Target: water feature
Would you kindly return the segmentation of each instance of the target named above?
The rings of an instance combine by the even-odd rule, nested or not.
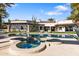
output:
[[[19,48],[24,48],[22,49],[27,48],[34,48],[40,45],[40,41],[38,40],[36,40],[32,37],[27,37],[26,39],[15,45]]]
[[[24,48],[22,49],[27,48],[34,48],[39,46],[41,42],[40,39],[43,38],[51,37],[52,38],[68,38],[66,39],[71,38],[72,39],[76,36],[74,35],[70,35],[66,34],[60,35],[62,34],[41,34],[43,35],[39,34],[29,34],[29,37],[26,33],[27,38],[23,39],[24,40],[15,45],[19,48]]]
[[[31,35],[28,33],[29,34],[24,34],[24,36],[26,36],[28,37],[22,40],[24,41],[20,40],[22,41],[15,45],[19,48],[23,48],[21,49],[30,48],[34,48],[39,46],[40,44],[40,42],[38,38],[38,35],[34,36],[36,35]],[[23,34],[20,34],[20,37],[22,35],[23,36]]]
[[[15,45],[19,48],[24,48],[22,49],[27,48],[34,48],[39,46],[40,44],[41,43],[37,40],[35,40],[32,44],[32,40],[31,43],[28,43],[28,41],[23,41]]]

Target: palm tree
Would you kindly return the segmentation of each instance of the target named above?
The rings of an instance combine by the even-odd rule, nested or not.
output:
[[[6,10],[7,7],[11,7],[11,6],[15,4],[13,3],[0,3],[0,29],[2,29],[2,19],[8,17],[8,14]]]

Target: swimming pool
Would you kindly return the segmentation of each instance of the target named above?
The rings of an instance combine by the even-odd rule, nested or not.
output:
[[[28,48],[34,48],[39,46],[41,42],[41,40],[39,39],[44,38],[51,39],[49,38],[54,39],[58,39],[56,38],[60,39],[58,38],[64,39],[62,38],[69,39],[75,39],[73,38],[77,35],[70,35],[66,34],[62,35],[58,34],[29,34],[30,37],[37,38],[37,40],[34,40],[34,43],[33,41],[29,39],[26,41],[30,42],[28,44],[25,40],[15,45],[19,48],[24,48],[22,49],[26,48],[30,49]],[[23,35],[21,34],[20,36],[24,36],[24,33]],[[26,33],[25,35],[27,36]]]
[[[46,37],[55,37],[55,38],[74,38],[74,37],[78,37],[76,35],[69,35],[69,34],[29,34],[29,36],[31,36],[40,39],[40,38],[46,38]],[[20,36],[27,36],[27,34],[21,34]],[[19,36],[19,35],[18,35]]]

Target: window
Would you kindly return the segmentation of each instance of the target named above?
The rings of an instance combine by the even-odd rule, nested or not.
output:
[[[23,30],[23,26],[21,26],[21,30]]]
[[[59,27],[59,30],[62,30],[62,27]]]
[[[42,30],[42,26],[40,26],[40,30]]]
[[[55,31],[55,27],[52,27],[51,30],[54,31]]]
[[[67,29],[64,30],[69,31],[73,31],[73,26],[68,26],[64,27]]]

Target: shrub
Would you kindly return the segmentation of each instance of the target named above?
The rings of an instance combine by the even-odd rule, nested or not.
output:
[[[10,34],[7,36],[16,36],[16,34]]]

